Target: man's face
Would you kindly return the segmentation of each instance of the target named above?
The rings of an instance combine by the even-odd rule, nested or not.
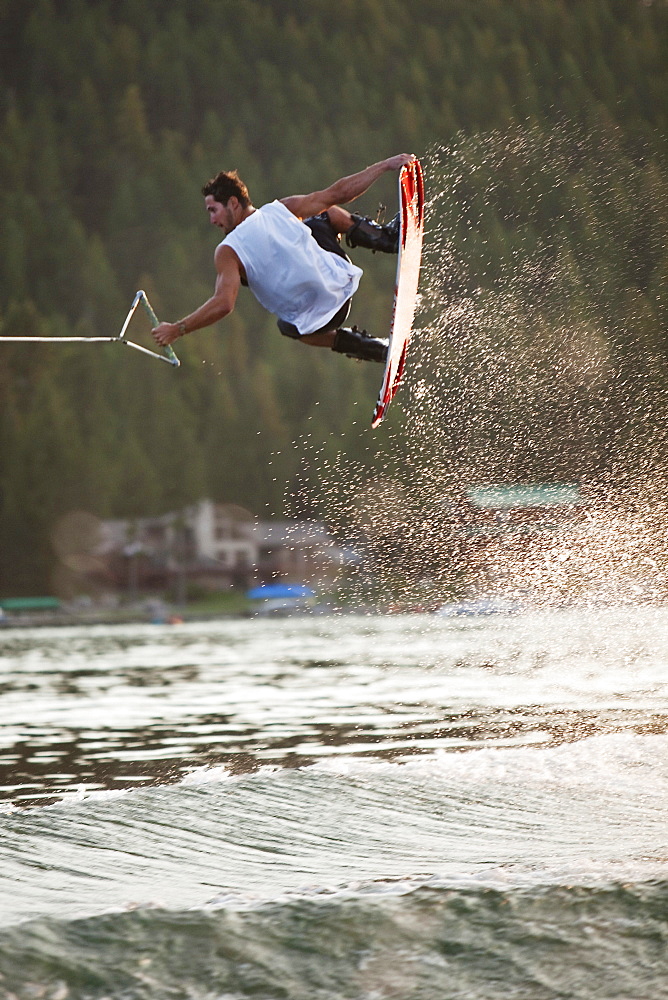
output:
[[[234,207],[239,204],[235,197],[230,198],[226,204],[216,201],[212,195],[205,195],[205,201],[206,209],[208,213],[211,224],[216,226],[222,229],[226,236],[235,228],[236,224],[234,216]]]

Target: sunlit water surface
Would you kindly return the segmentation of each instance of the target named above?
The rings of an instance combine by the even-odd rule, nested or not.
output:
[[[644,998],[668,997],[668,738],[668,610],[625,609],[449,619],[421,616],[293,618],[176,625],[0,631],[0,828],[0,996],[80,998],[409,997]]]

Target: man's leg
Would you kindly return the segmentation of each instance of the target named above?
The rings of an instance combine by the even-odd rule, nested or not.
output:
[[[333,206],[326,213],[333,228],[339,233],[345,235],[346,244],[352,248],[361,247],[381,252],[393,254],[398,253],[399,226],[399,212],[388,225],[381,225],[368,218],[347,211],[339,206]]]
[[[384,363],[387,356],[388,340],[373,337],[355,326],[348,328],[342,326],[319,330],[311,334],[300,335],[297,329],[294,325],[279,319],[278,324],[280,330],[283,335],[290,337],[310,346],[323,347],[359,360],[367,360]],[[334,316],[332,322],[342,322],[345,320]]]
[[[347,234],[354,224],[354,220],[352,214],[345,209],[339,206],[333,206],[324,213],[328,217],[329,221],[336,233],[343,235]]]
[[[315,240],[322,249],[340,256],[349,261],[350,259],[341,245],[341,236],[351,225],[349,213],[342,209],[337,211],[323,212],[319,215],[304,219],[304,223],[310,230]],[[330,212],[332,212],[334,221],[330,217]]]
[[[336,329],[324,332],[318,332],[306,335],[301,335],[299,338],[300,342],[313,346],[320,347],[332,348],[336,335]]]
[[[335,330],[300,336],[300,341],[313,346],[327,347],[336,352],[358,360],[376,361],[384,364],[387,358],[388,340],[373,337],[366,332],[355,327],[350,328],[342,327]]]
[[[350,298],[329,321],[321,328],[311,334],[301,335],[294,324],[279,318],[276,323],[282,335],[289,337],[314,346],[332,348],[337,331],[346,321],[350,312],[352,300]]]
[[[277,324],[282,334],[312,346],[329,348],[336,352],[361,360],[370,360],[385,363],[389,341],[373,337],[355,326],[348,328],[342,325],[348,317],[351,303],[349,299],[327,325],[311,334],[300,335],[296,326],[279,318]],[[310,229],[316,241],[323,249],[349,259],[340,245],[340,236],[354,228],[360,217],[355,216],[338,206],[334,206],[325,213],[303,220]]]

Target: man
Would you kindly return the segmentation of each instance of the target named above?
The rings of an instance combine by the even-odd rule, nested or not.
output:
[[[385,227],[340,207],[360,196],[385,172],[398,170],[414,158],[410,154],[399,154],[374,164],[357,173],[340,179],[326,189],[309,194],[287,197],[256,209],[251,203],[247,188],[235,172],[221,172],[201,189],[211,223],[221,229],[226,236],[215,250],[216,283],[213,295],[196,310],[176,323],[161,322],[153,331],[154,340],[164,347],[186,334],[215,323],[233,312],[240,286],[247,285],[261,304],[278,317],[280,332],[310,345],[328,348],[351,357],[385,362],[388,341],[370,336],[364,330],[343,327],[363,271],[352,263],[340,245],[341,234],[345,234],[347,244],[390,253],[398,253],[399,216]]]

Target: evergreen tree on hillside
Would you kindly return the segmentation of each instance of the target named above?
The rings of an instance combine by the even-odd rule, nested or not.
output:
[[[430,299],[423,302],[425,325],[476,296],[490,304],[508,281],[552,333],[576,316],[602,329],[612,357],[622,359],[625,378],[641,372],[657,399],[665,389],[667,173],[668,9],[665,4],[606,0],[345,0],[172,0],[5,0],[0,7],[0,332],[116,334],[137,287],[146,287],[160,316],[184,315],[211,293],[216,234],[207,227],[199,186],[221,168],[238,168],[257,203],[318,187],[393,152],[441,150],[427,179],[431,211],[426,245]],[[50,580],[49,523],[76,505],[104,517],[164,512],[208,493],[261,514],[283,514],[300,465],[294,444],[310,434],[329,463],[344,446],[352,463],[374,465],[376,450],[354,429],[375,398],[378,373],[286,342],[250,296],[244,294],[232,319],[178,343],[184,361],[180,372],[113,348],[0,345],[2,583],[5,592],[43,590]],[[393,277],[388,261],[364,258],[365,277],[355,302],[354,319],[378,333],[387,324]],[[438,438],[443,447],[501,454],[509,436],[481,433],[478,439]],[[531,412],[548,440],[547,377],[532,399]],[[389,181],[358,206],[374,216],[379,196],[392,209],[397,192]],[[576,455],[564,450],[552,461],[560,476],[579,475]],[[595,427],[597,464],[608,462],[607,417]],[[507,427],[517,426],[512,394],[498,399]],[[462,385],[453,373],[452,398],[462,399]],[[536,467],[549,473],[548,447]]]

